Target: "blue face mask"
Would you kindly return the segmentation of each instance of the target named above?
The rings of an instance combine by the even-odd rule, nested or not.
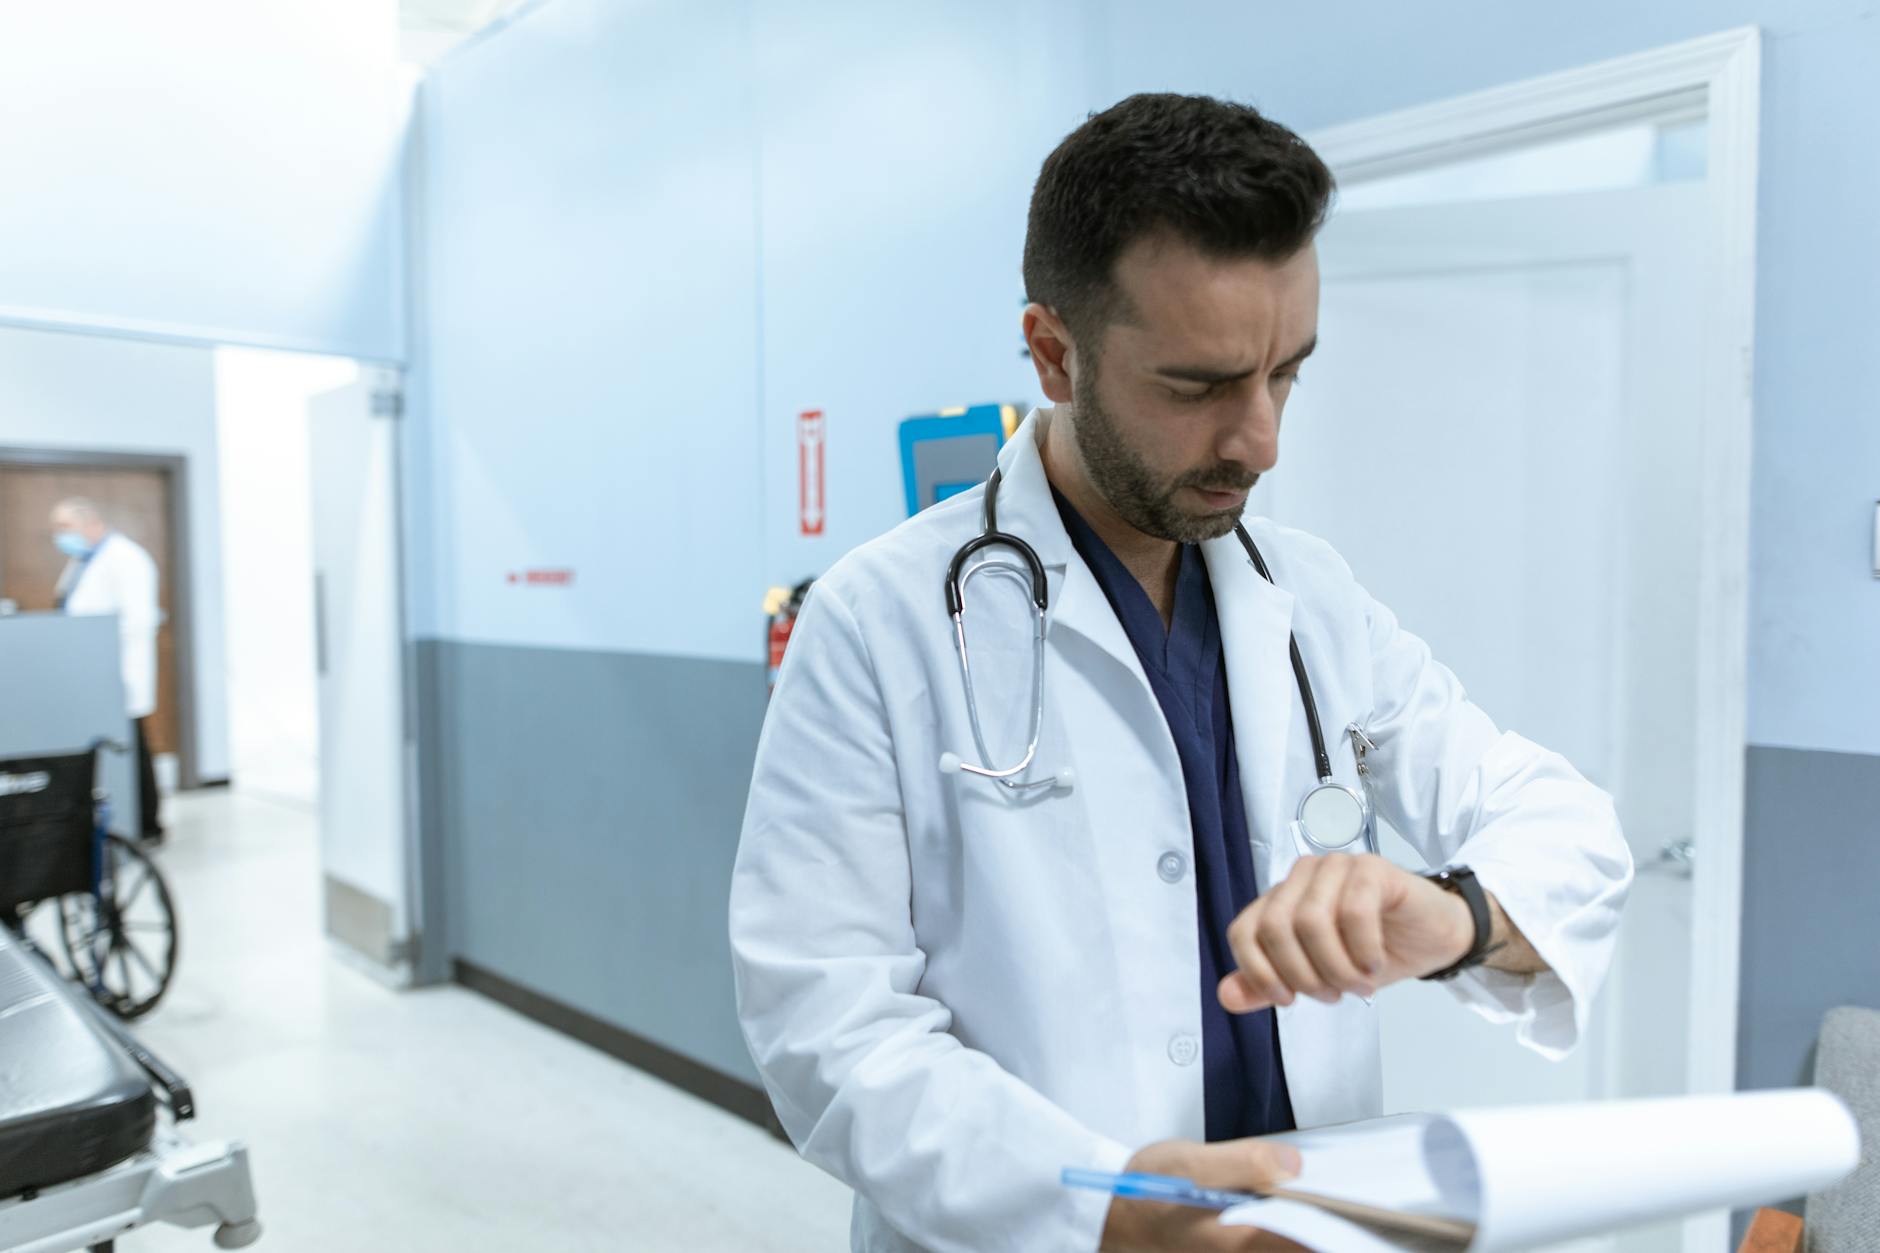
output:
[[[54,543],[60,551],[69,557],[82,560],[90,554],[91,548],[80,533],[70,530],[58,530],[54,536]]]

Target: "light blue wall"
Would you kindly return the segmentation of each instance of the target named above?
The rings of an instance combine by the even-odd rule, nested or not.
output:
[[[560,0],[454,55],[427,83],[423,105],[428,333],[420,349],[431,428],[429,501],[437,544],[432,596],[438,633],[467,641],[746,659],[753,650],[762,595],[759,470],[756,180],[745,9],[736,3],[624,6],[602,0]],[[508,577],[537,567],[574,570],[569,587],[531,586]]]
[[[1437,9],[1372,0],[1335,6],[1246,5],[1228,0],[986,0],[922,7],[847,2],[546,0],[502,31],[446,60],[425,88],[423,192],[430,229],[418,280],[428,331],[419,341],[412,493],[430,566],[418,591],[420,635],[488,650],[491,666],[522,666],[517,647],[715,659],[759,666],[762,588],[816,571],[901,517],[894,429],[902,417],[949,404],[1034,397],[1035,377],[1019,355],[1020,251],[1028,188],[1045,153],[1088,112],[1136,90],[1169,87],[1245,98],[1305,130],[1751,23],[1767,31],[1756,377],[1751,740],[1880,754],[1880,587],[1868,575],[1869,512],[1880,485],[1872,342],[1880,331],[1880,239],[1865,222],[1880,183],[1880,22],[1857,0],[1688,0],[1647,6],[1597,0],[1565,8],[1460,0]],[[574,742],[556,728],[557,693],[506,689],[519,708],[461,711],[537,729],[489,761],[451,734],[432,770],[444,813],[472,802],[464,778],[497,770],[517,789],[557,787],[557,773],[600,771],[640,733],[633,687],[621,689],[622,735]],[[807,407],[829,415],[829,535],[797,536],[794,415]],[[680,951],[718,953],[723,893],[694,883],[698,935],[670,938]],[[564,592],[510,587],[506,573],[534,565],[574,567],[578,581]],[[675,784],[742,791],[742,754]],[[557,985],[557,972],[479,949],[513,978]],[[725,812],[702,806],[692,837],[723,849]],[[700,971],[649,950],[634,958],[693,985]],[[722,1057],[725,1041],[660,1038],[702,1060]],[[582,1006],[658,1035],[629,1005]],[[476,841],[524,840],[529,833],[479,820]],[[612,936],[608,918],[566,915],[564,925]],[[445,857],[485,856],[440,831]],[[623,829],[593,838],[673,838]],[[1787,835],[1754,828],[1751,843]]]
[[[1069,21],[1071,0],[1026,7],[985,3],[919,12],[853,3],[811,25],[783,5],[632,5],[555,0],[449,59],[428,81],[421,116],[427,235],[420,292],[430,332],[415,347],[416,385],[433,417],[417,452],[434,553],[417,612],[422,633],[475,641],[758,660],[763,589],[827,568],[841,553],[904,517],[894,430],[899,418],[952,404],[1030,397],[1035,376],[1020,356],[1018,259],[1029,187],[1044,152],[1081,119],[1089,92],[1083,54],[1034,66],[1026,52]],[[796,526],[795,416],[810,407],[828,415],[829,520],[823,538],[801,538]],[[506,582],[530,565],[575,568],[574,588],[550,593]]]
[[[1092,30],[1079,21],[1075,0],[904,6],[852,3],[811,6],[756,4],[753,64],[759,121],[763,407],[756,417],[765,449],[766,578],[784,584],[826,569],[847,550],[906,517],[895,428],[902,418],[948,406],[1036,397],[1036,372],[1020,355],[1021,253],[1029,191],[1043,157],[1089,108]],[[824,536],[800,535],[794,419],[810,407],[826,412],[829,516]],[[1059,56],[1038,53],[1068,39]]]
[[[1201,90],[1241,97],[1306,130],[1754,22],[1766,29],[1753,529],[1751,742],[1880,753],[1880,589],[1868,572],[1872,506],[1880,490],[1880,359],[1863,349],[1880,330],[1880,240],[1865,212],[1880,196],[1880,21],[1861,0],[1694,0],[1650,6],[1598,0],[1564,9],[1470,0],[1441,9],[1385,3],[1280,7],[1197,0],[1158,5],[1041,0],[893,9],[835,0],[809,5],[746,0],[622,6],[591,0],[551,0],[434,74],[426,107],[438,425],[429,483],[437,560],[421,625],[457,639],[745,657],[760,588],[814,571],[900,517],[892,427],[902,417],[940,405],[1036,395],[1015,331],[1025,198],[1040,158],[1084,113],[1138,89]],[[829,531],[821,540],[797,536],[793,416],[806,407],[828,413]],[[529,563],[576,566],[579,585],[570,595],[517,594],[503,578]],[[669,544],[629,542],[684,520],[688,552],[720,553],[707,576]],[[685,586],[689,621],[639,608]]]

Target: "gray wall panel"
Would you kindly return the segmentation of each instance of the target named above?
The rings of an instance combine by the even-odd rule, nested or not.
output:
[[[735,1023],[725,922],[726,893],[765,699],[761,664],[425,640],[418,649],[424,689],[426,847],[442,909],[427,915],[425,943],[747,1082],[757,1081]],[[1834,1004],[1880,1004],[1880,757],[1778,748],[1749,749],[1738,1086],[1756,1088],[1806,1083],[1821,1017]]]
[[[1738,1087],[1748,1089],[1808,1083],[1814,1043],[1826,1010],[1847,1003],[1880,1008],[1880,756],[1752,746],[1748,752],[1738,1067]]]
[[[443,729],[446,725],[440,677],[443,650],[435,639],[408,642],[406,650],[407,686],[411,702],[407,715],[414,723],[415,784],[418,795],[417,815],[418,825],[417,907],[411,928],[415,952],[412,968],[413,982],[419,985],[431,985],[448,980],[452,953],[449,923],[449,890],[446,875],[444,774],[440,767]]]
[[[757,1082],[735,1019],[726,923],[729,878],[766,698],[762,664],[436,641],[425,644],[435,702],[427,807],[444,862],[446,940],[453,955],[747,1082]]]

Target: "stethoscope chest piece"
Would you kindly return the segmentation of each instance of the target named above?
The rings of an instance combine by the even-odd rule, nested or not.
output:
[[[1319,784],[1308,791],[1301,801],[1296,816],[1296,826],[1307,844],[1320,852],[1378,852],[1374,808],[1369,795],[1369,768],[1366,754],[1376,746],[1356,722],[1345,728],[1352,742],[1361,787],[1353,788],[1334,782],[1329,775],[1329,762],[1323,767]]]
[[[1307,793],[1299,805],[1297,819],[1300,830],[1308,844],[1324,852],[1375,851],[1374,823],[1371,804],[1361,791],[1331,782],[1322,782]]]

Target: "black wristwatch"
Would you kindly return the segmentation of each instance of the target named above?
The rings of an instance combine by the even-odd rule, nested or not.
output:
[[[1499,945],[1492,944],[1492,916],[1486,894],[1472,870],[1466,866],[1452,866],[1422,877],[1462,897],[1469,909],[1474,925],[1474,939],[1469,949],[1458,961],[1443,969],[1421,977],[1428,981],[1445,981],[1453,979],[1463,971],[1482,964]]]

